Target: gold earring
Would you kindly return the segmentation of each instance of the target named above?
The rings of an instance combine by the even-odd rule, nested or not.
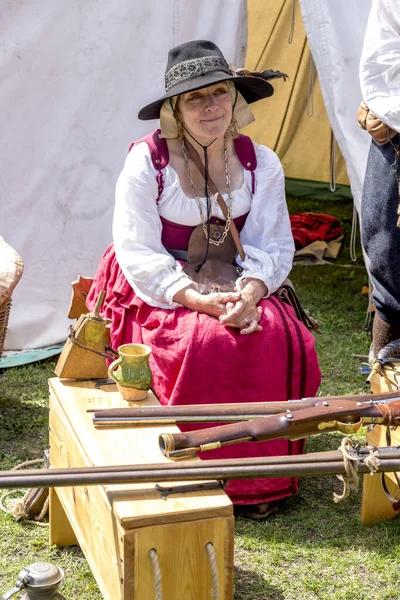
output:
[[[230,133],[233,139],[237,138],[239,136],[238,125],[237,120],[234,114],[233,114],[230,122],[227,129]]]

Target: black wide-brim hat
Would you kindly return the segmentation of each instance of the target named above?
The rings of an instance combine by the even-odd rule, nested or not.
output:
[[[162,105],[166,99],[224,81],[232,81],[247,102],[251,103],[273,95],[274,89],[267,79],[287,76],[277,71],[268,71],[252,73],[244,69],[236,71],[231,70],[222,53],[213,42],[205,40],[196,40],[179,45],[169,51],[165,77],[165,95],[142,108],[138,114],[138,118],[142,120],[158,119]]]

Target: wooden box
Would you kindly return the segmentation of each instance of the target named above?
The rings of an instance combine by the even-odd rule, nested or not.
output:
[[[164,600],[208,600],[212,599],[233,600],[233,529],[234,525],[232,504],[222,489],[179,493],[162,499],[154,484],[129,484],[50,489],[50,543],[61,546],[79,543],[90,566],[105,600],[140,600],[157,598],[156,585]],[[103,408],[134,405],[121,399],[113,384],[96,390],[93,382],[79,382],[54,378],[49,380],[50,392],[50,461],[53,468],[170,462],[161,455],[158,446],[158,433],[178,431],[175,426],[142,427],[129,429],[95,429],[88,408]],[[145,404],[158,404],[156,398],[150,392]]]
[[[389,520],[398,514],[400,507],[400,503],[393,503],[385,493],[382,484],[382,474],[378,473],[373,475],[368,474],[364,476],[361,511],[361,522],[366,525],[378,521]],[[375,375],[371,382],[371,391],[374,393],[380,393],[390,391],[395,391],[399,388],[400,382],[400,367],[393,368],[384,368],[382,375]],[[383,447],[387,445],[386,440],[386,426],[376,425],[367,433],[367,444],[378,447]],[[385,476],[386,485],[390,494],[396,499],[400,499],[400,490],[393,473],[386,473]],[[400,429],[390,430],[391,436],[391,445],[396,446],[400,445]]]

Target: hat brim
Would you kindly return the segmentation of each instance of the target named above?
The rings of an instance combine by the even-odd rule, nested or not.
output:
[[[233,81],[238,90],[249,104],[268,97],[272,96],[274,92],[273,86],[263,78],[254,76],[247,76],[229,75],[225,72],[221,71],[214,71],[211,73],[206,73],[191,79],[185,80],[174,86],[160,99],[147,105],[140,110],[137,117],[142,120],[151,120],[159,118],[161,107],[166,99],[199,89],[224,81]]]

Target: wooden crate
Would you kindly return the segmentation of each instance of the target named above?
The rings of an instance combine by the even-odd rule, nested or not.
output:
[[[152,600],[158,597],[155,591],[157,564],[149,555],[151,548],[156,550],[163,600],[211,600],[218,582],[220,600],[233,600],[233,529],[234,525],[232,504],[222,489],[180,493],[163,500],[153,484],[129,484],[50,489],[50,543],[61,546],[79,543],[90,566],[105,600]],[[158,433],[178,431],[174,425],[125,429],[95,429],[88,408],[103,408],[134,405],[121,399],[114,385],[96,389],[93,382],[79,382],[54,378],[49,380],[50,392],[50,461],[53,468],[170,462],[161,455],[158,446]],[[159,403],[150,392],[144,403],[150,405]],[[206,547],[210,541],[212,545],[211,554]]]
[[[379,521],[389,520],[396,516],[400,510],[400,506],[391,502],[385,493],[382,486],[382,475],[379,473],[372,475],[368,474],[364,476],[361,511],[361,522],[366,525]],[[371,382],[371,392],[378,393],[397,390],[400,383],[400,369],[385,368],[382,375],[375,375]],[[378,447],[386,446],[386,426],[377,425],[367,432],[367,444]],[[386,484],[389,492],[395,499],[400,498],[400,490],[397,484],[393,473],[386,473],[385,478]],[[400,428],[391,431],[391,445],[394,446],[400,445]]]

